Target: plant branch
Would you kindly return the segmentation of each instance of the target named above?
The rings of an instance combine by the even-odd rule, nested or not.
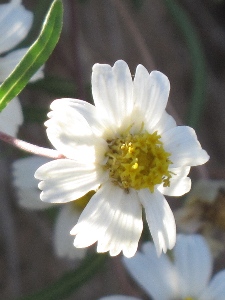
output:
[[[43,156],[55,159],[60,159],[65,157],[56,150],[46,148],[35,145],[16,138],[4,133],[0,131],[0,140],[1,140],[12,145],[13,146],[18,148],[24,151],[41,156]]]

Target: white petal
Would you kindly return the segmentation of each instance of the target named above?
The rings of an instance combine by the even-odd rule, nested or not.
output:
[[[166,200],[162,194],[157,190],[152,193],[147,189],[142,189],[138,192],[141,202],[145,209],[146,217],[151,234],[156,248],[157,254],[160,255],[162,251],[165,252],[169,249],[171,249],[174,247],[176,239],[176,227],[174,217],[172,212]]]
[[[208,247],[203,237],[199,235],[191,235],[187,236],[183,235],[179,235],[177,239],[176,245],[174,249],[174,256],[175,264],[179,278],[179,283],[181,294],[181,298],[189,297],[198,298],[201,292],[205,290],[212,272],[212,258]]]
[[[145,124],[146,130],[152,133],[156,131],[160,135],[164,132],[169,130],[175,127],[176,127],[176,122],[172,116],[170,115],[165,111],[164,111],[160,119],[157,124],[153,127],[150,127],[148,123]]]
[[[168,100],[170,85],[168,78],[162,73],[157,71],[154,71],[149,74],[147,70],[141,65],[138,65],[135,76],[134,81],[134,91],[135,107],[137,107],[142,111],[145,118],[145,124],[148,124],[148,128],[153,128],[159,121],[165,109]]]
[[[112,296],[108,296],[100,298],[99,300],[141,300],[141,299],[134,297],[129,296],[117,295],[110,295]]]
[[[174,173],[174,174],[170,181],[170,186],[168,187],[163,187],[163,184],[161,184],[158,188],[158,189],[162,194],[170,196],[180,196],[190,191],[191,187],[191,179],[188,177],[187,176],[190,170],[190,167],[184,167],[182,168],[171,168],[170,171]]]
[[[10,74],[21,60],[25,54],[27,52],[28,48],[25,48],[21,49],[15,50],[8,54],[3,57],[0,57],[0,82],[3,82]],[[34,81],[44,77],[44,73],[43,75],[43,68],[45,67],[42,67],[31,77],[30,81]]]
[[[52,111],[49,113],[50,119],[45,123],[47,127],[47,134],[49,139],[55,148],[61,153],[67,157],[83,162],[87,162],[88,161],[93,162],[99,159],[100,160],[105,158],[104,154],[107,148],[107,143],[102,139],[94,135],[92,130],[90,126],[83,116],[73,107],[71,107],[68,101],[64,101],[56,100],[51,105]]]
[[[74,243],[76,247],[86,247],[99,240],[97,252],[103,252],[110,251],[110,255],[118,255],[122,250],[125,256],[132,256],[136,252],[137,246],[141,233],[142,229],[141,208],[134,190],[129,195],[122,189],[114,185],[109,182],[101,186],[100,190],[94,195],[85,208],[80,218],[78,223],[70,233],[76,236]]]
[[[154,244],[149,242],[144,244],[143,248],[143,252],[138,251],[134,257],[130,258],[122,258],[126,268],[134,279],[147,293],[150,296],[155,300],[162,300],[175,299],[176,297],[177,280],[176,273],[174,267],[168,258],[164,253],[159,258],[156,252]]]
[[[24,188],[37,189],[38,181],[34,178],[34,174],[37,169],[38,168],[44,164],[51,161],[50,160],[49,158],[34,156],[29,156],[31,157],[22,158],[17,160],[13,162],[12,167],[13,177],[13,181],[14,185],[18,188]]]
[[[221,271],[215,275],[209,284],[209,285],[203,292],[199,298],[199,300],[224,300],[225,298],[225,270],[224,270],[222,271]]]
[[[16,137],[18,130],[19,126],[22,125],[23,121],[23,117],[21,105],[18,98],[16,97],[8,103],[8,104],[0,113],[0,131],[1,131],[12,136]]]
[[[130,114],[132,110],[133,106],[132,93],[133,95],[133,86],[132,79],[128,65],[124,61],[120,60],[115,63],[113,67],[105,64],[96,64],[93,66],[92,81],[92,89],[94,101],[97,108],[100,113],[104,117],[117,127],[120,127],[124,118]]]
[[[45,203],[40,200],[40,191],[38,188],[38,181],[34,178],[34,174],[37,168],[50,160],[46,158],[42,157],[31,156],[33,157],[24,158],[16,160],[12,165],[13,183],[17,189],[18,200],[20,205],[28,209],[36,210],[45,209],[53,205]]]
[[[22,207],[31,210],[44,210],[48,208],[53,206],[52,204],[44,202],[40,200],[40,192],[38,188],[38,186],[36,190],[32,189],[25,188],[17,190],[17,193],[19,204]]]
[[[202,149],[200,144],[197,139],[195,131],[191,128],[187,126],[178,126],[163,133],[161,139],[164,145],[165,150],[171,154],[170,159],[173,163],[172,167],[188,166],[194,166],[203,164],[208,161],[209,157],[205,150]]]
[[[117,207],[114,207],[115,213],[113,218],[103,236],[99,239],[98,243],[97,252],[103,252],[110,251],[110,255],[114,256],[119,254],[122,250],[124,255],[127,257],[132,257],[135,253],[137,249],[139,241],[143,226],[142,221],[142,211],[141,207],[136,191],[131,189],[128,194],[124,190],[121,195],[121,199]],[[111,202],[113,197],[115,196],[111,195]]]
[[[31,27],[33,19],[33,14],[29,11],[25,9],[20,0],[14,0],[7,4],[1,4],[0,7],[0,54],[11,49],[24,39],[29,31]]]
[[[78,220],[80,215],[80,211],[75,209],[75,206],[72,202],[71,204],[67,204],[62,207],[57,218],[54,229],[54,242],[56,254],[60,257],[67,257],[71,259],[81,259],[85,256],[86,252],[86,249],[78,249],[74,247],[73,243],[74,237],[71,236],[70,233],[71,228],[76,224]]]
[[[85,165],[72,160],[66,159],[58,159],[45,164],[38,169],[35,174],[35,178],[43,181],[39,183],[39,188],[44,191],[41,194],[41,200],[48,202],[55,203],[62,203],[72,201],[77,199],[85,195],[88,191],[97,189],[101,182],[102,175],[101,170],[97,171],[95,167],[91,164]]]
[[[115,212],[111,207],[112,203],[115,206],[120,199],[122,190],[114,190],[114,185],[106,183],[101,186],[99,190],[95,193],[86,206],[81,215],[77,223],[69,234],[76,235],[74,242],[75,247],[81,248],[90,246],[98,240],[100,236],[104,233],[107,228],[108,223],[111,222]],[[109,199],[110,195],[114,192],[115,199],[114,197],[115,201],[111,203]],[[104,214],[101,213],[104,212]]]

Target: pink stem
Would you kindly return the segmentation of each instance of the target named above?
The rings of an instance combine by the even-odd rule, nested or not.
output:
[[[55,159],[60,159],[65,157],[56,150],[37,146],[21,140],[4,133],[0,131],[0,140],[1,140],[14,146],[24,151],[41,156],[43,156]]]

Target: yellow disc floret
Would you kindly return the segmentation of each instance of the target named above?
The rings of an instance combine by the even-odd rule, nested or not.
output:
[[[169,158],[170,154],[163,149],[163,144],[160,140],[161,136],[156,131],[150,135],[148,132],[144,132],[133,135],[129,133],[124,136],[107,141],[108,143],[108,150],[106,154],[108,158],[105,168],[109,170],[109,174],[113,181],[121,187],[125,189],[133,188],[137,190],[145,188],[149,188],[151,192],[154,192],[154,186],[162,183],[166,187],[170,186],[170,181],[172,174],[168,169],[170,164],[172,164]]]

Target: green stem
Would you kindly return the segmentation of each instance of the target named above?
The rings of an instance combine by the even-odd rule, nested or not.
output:
[[[180,5],[174,0],[164,0],[165,4],[173,19],[181,31],[185,40],[191,57],[193,72],[193,88],[191,98],[191,103],[189,109],[187,123],[191,126],[195,128],[198,126],[199,121],[205,102],[206,97],[205,93],[206,89],[206,64],[205,60],[204,53],[200,40],[194,26],[191,21],[188,15]]]
[[[68,297],[78,288],[88,281],[103,265],[107,257],[107,254],[94,254],[88,256],[84,259],[82,263],[76,270],[68,272],[59,279],[46,288],[32,295],[19,298],[18,300],[64,300]]]

